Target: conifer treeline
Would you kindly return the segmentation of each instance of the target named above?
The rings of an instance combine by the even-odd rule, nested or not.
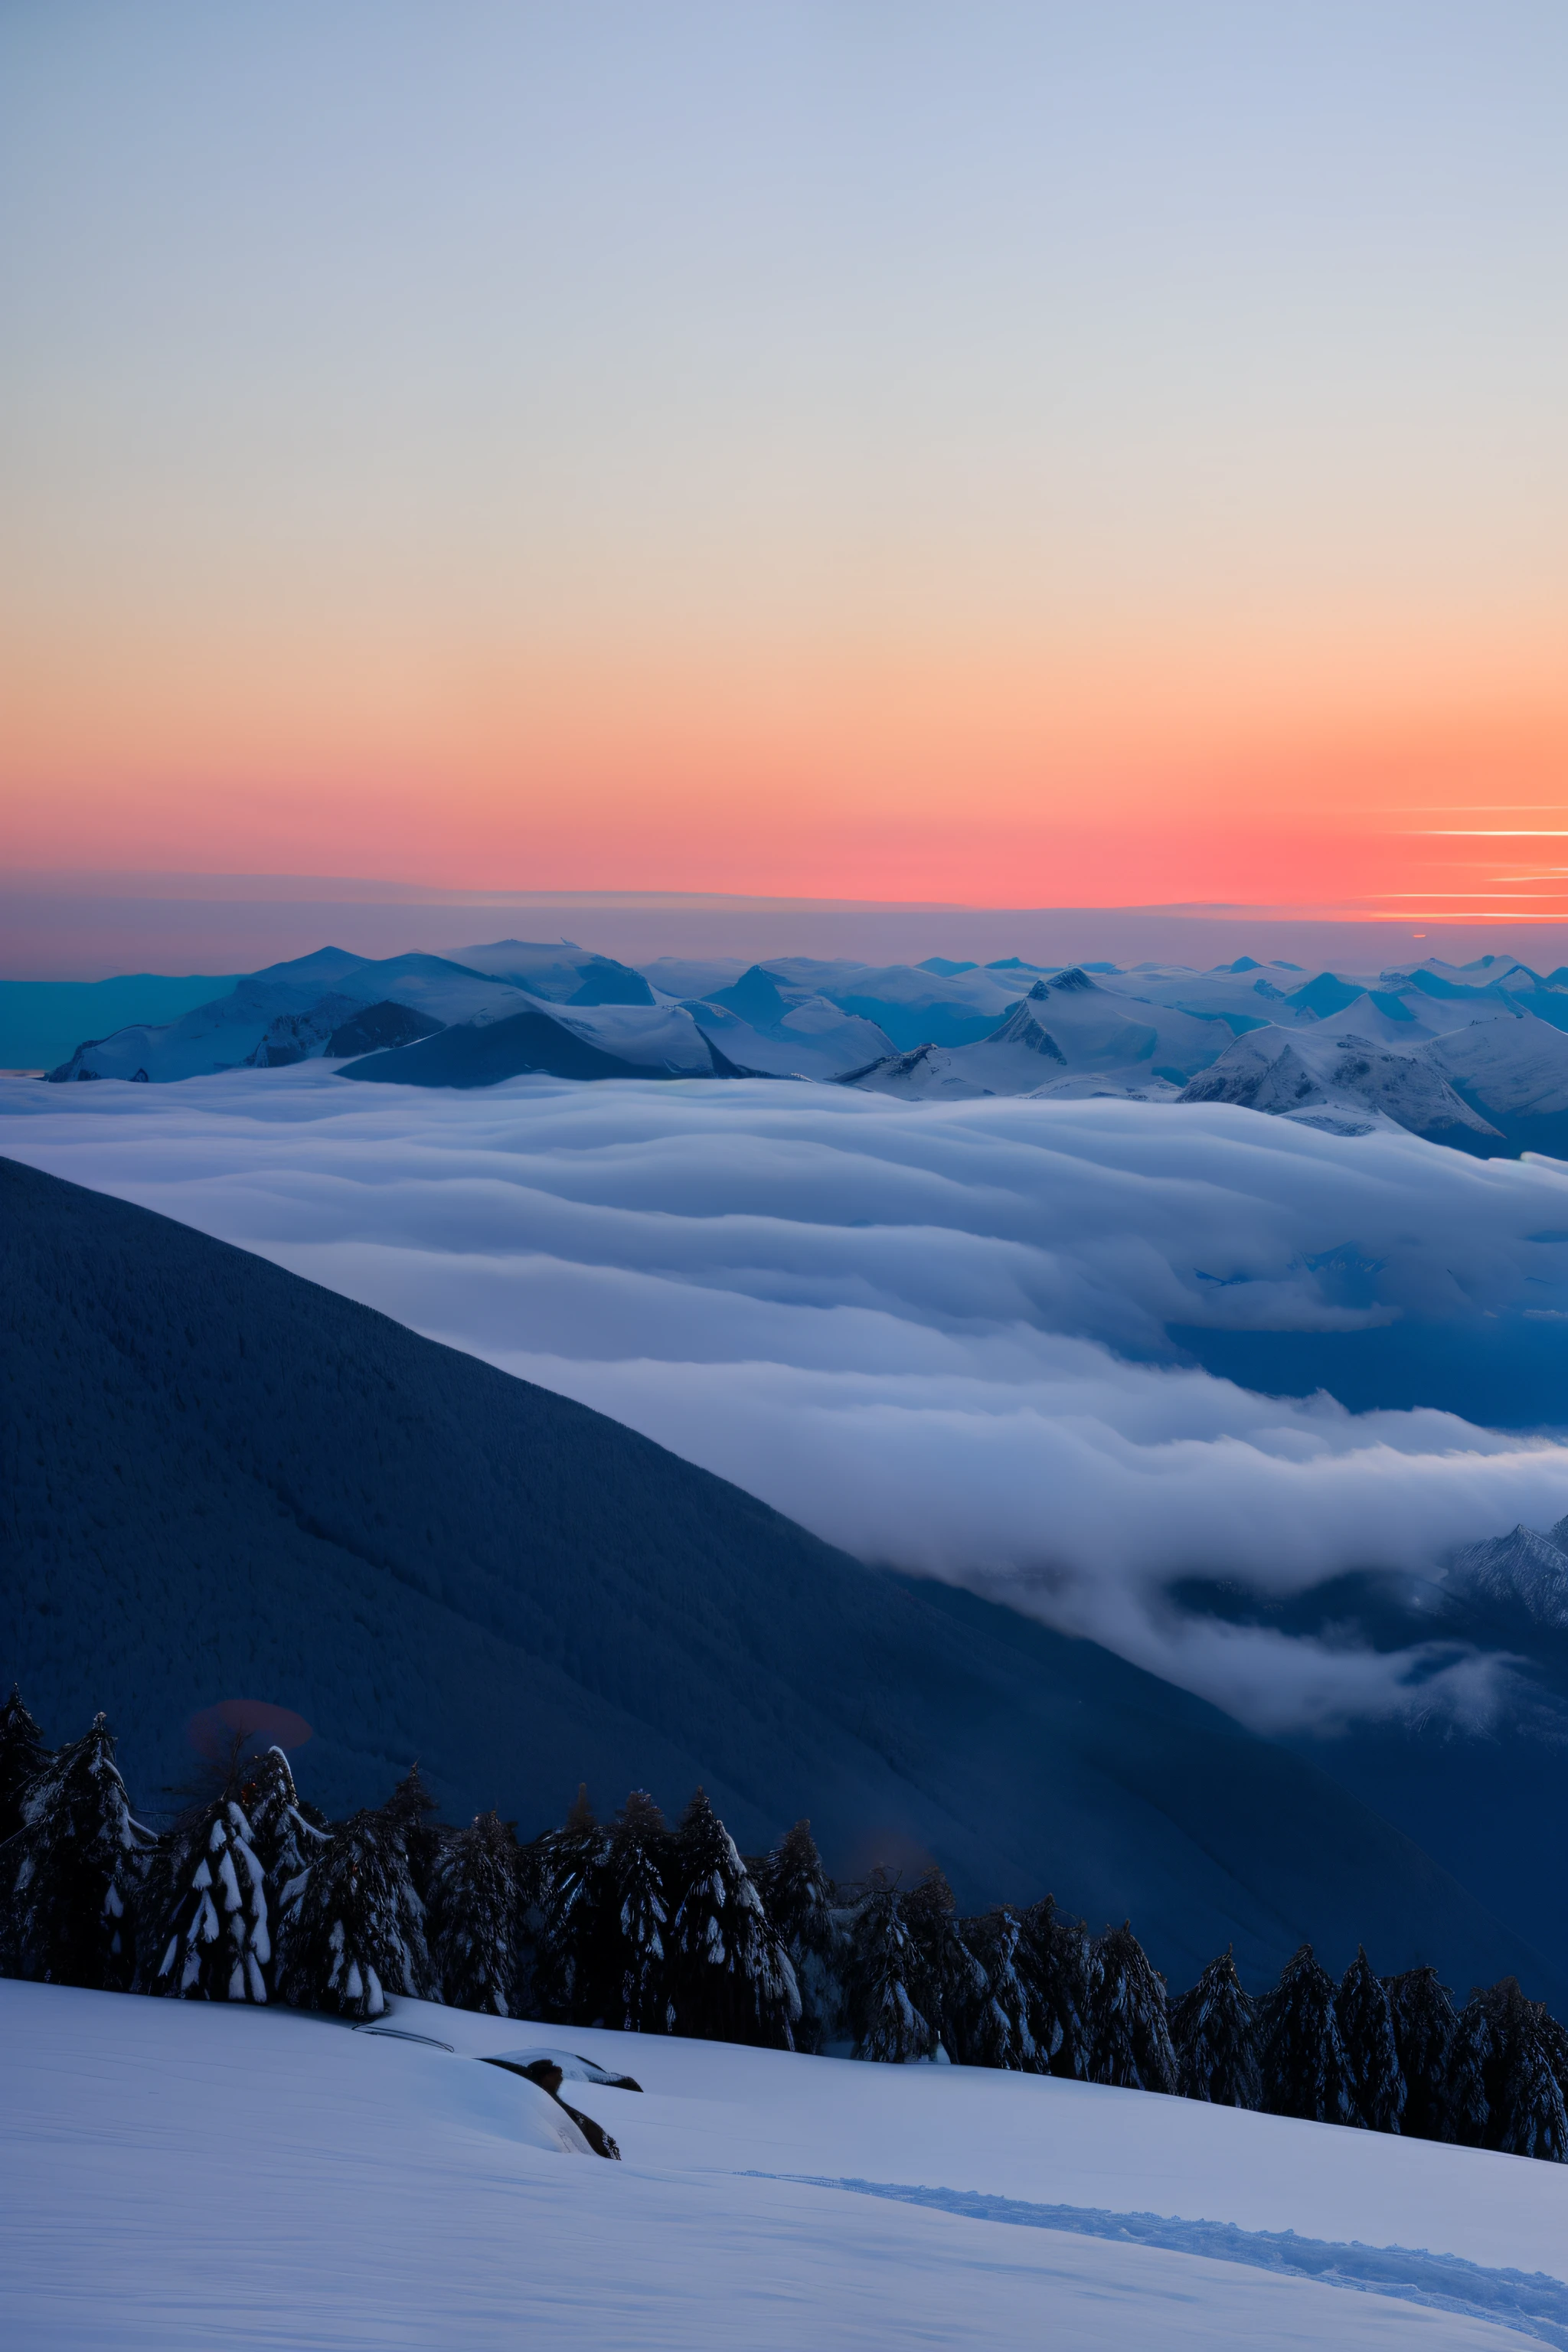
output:
[[[907,1889],[884,1872],[851,1887],[830,1882],[805,1822],[766,1856],[745,1861],[700,1789],[674,1830],[642,1790],[603,1824],[582,1792],[563,1825],[523,1845],[493,1811],[458,1830],[438,1823],[416,1767],[384,1804],[332,1824],[300,1796],[281,1750],[232,1762],[218,1789],[156,1836],[133,1819],[103,1717],[76,1744],[51,1754],[16,1693],[0,1713],[0,1971],[17,1977],[179,1998],[282,2003],[370,2020],[397,1993],[501,2016],[691,2036],[901,2063],[954,2063],[1038,2073],[1561,2161],[1568,2158],[1568,2032],[1510,1979],[1456,2004],[1430,1966],[1380,1979],[1362,1951],[1337,1985],[1304,1945],[1267,1996],[1247,1995],[1227,1951],[1173,2002],[1126,1922],[1096,1937],[1049,1897],[963,1919],[940,1871]]]

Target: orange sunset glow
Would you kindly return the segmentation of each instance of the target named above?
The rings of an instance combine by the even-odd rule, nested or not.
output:
[[[1531,37],[1421,42],[1348,11],[1329,43],[1221,12],[1178,53],[1147,11],[1130,47],[1068,20],[999,8],[978,44],[926,17],[840,38],[804,17],[710,27],[682,69],[635,28],[599,50],[548,12],[484,19],[444,47],[400,18],[362,93],[350,12],[310,30],[304,85],[256,28],[195,19],[159,66],[125,26],[73,46],[37,16],[12,24],[13,325],[0,750],[7,869],[338,874],[479,890],[685,890],[1041,906],[1262,905],[1363,919],[1560,920],[1568,911],[1568,494],[1562,329],[1538,294],[1563,262],[1568,206]],[[423,133],[461,123],[460,164]]]

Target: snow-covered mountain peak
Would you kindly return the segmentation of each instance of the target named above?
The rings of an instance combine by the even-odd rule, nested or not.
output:
[[[1467,1545],[1455,1553],[1448,1567],[1448,1583],[1470,1595],[1521,1605],[1535,1622],[1568,1631],[1568,1551],[1560,1538],[1568,1538],[1568,1520],[1559,1522],[1549,1536],[1520,1523],[1506,1536]]]

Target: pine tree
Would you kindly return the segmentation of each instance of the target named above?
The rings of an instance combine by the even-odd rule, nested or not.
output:
[[[904,1899],[905,1921],[918,1956],[919,1974],[914,1991],[920,2007],[950,2063],[963,2062],[981,2027],[982,2013],[989,1993],[985,1973],[969,1946],[957,1915],[955,1899],[944,1874],[933,1864]]]
[[[1537,2027],[1550,2064],[1564,2100],[1568,2105],[1568,2029],[1543,2009],[1540,2007],[1537,2017]]]
[[[1012,2071],[1045,2071],[1046,2063],[1035,2041],[1031,2020],[1035,2003],[1033,1991],[1021,1969],[1027,1967],[1021,1918],[1010,1906],[999,1906],[962,1924],[963,1940],[977,1964],[984,1990],[973,2006],[964,2049],[951,2053],[971,2063]]]
[[[1461,2136],[1460,2118],[1454,2110],[1457,2082],[1455,2064],[1458,2019],[1434,1967],[1421,1966],[1384,1980],[1399,2065],[1407,2093],[1401,2125],[1403,2136],[1449,2143]],[[1477,2138],[1484,2129],[1484,2112],[1476,2121]]]
[[[319,1853],[328,1833],[325,1824],[299,1795],[286,1755],[276,1746],[241,1763],[234,1793],[250,1826],[252,1845],[260,1859],[268,1882],[272,1915],[275,1919],[285,1890]]]
[[[426,1927],[433,1971],[449,2005],[500,2018],[526,2013],[529,1978],[524,1946],[521,1859],[514,1831],[492,1810],[443,1842],[433,1861]]]
[[[1489,2020],[1480,1997],[1474,1992],[1457,2020],[1450,2053],[1444,2114],[1447,2127],[1445,2137],[1460,2145],[1479,2147],[1490,2145],[1491,2116],[1488,2093],[1488,2070],[1492,2053],[1492,2039]]]
[[[327,2011],[363,2021],[384,2013],[387,1991],[425,1998],[435,1990],[425,1937],[423,1909],[410,1874],[402,1824],[384,1809],[361,1811],[333,1829],[300,1874],[284,1890],[276,1936],[275,1983],[279,1998],[292,2007]]]
[[[1176,2092],[1188,2098],[1249,2110],[1258,2110],[1263,2098],[1258,2021],[1255,2006],[1239,1981],[1230,1947],[1226,1953],[1209,1963],[1194,1987],[1171,2005],[1170,2026],[1177,2058]]]
[[[401,1839],[414,1887],[422,1903],[426,1902],[436,1864],[445,1841],[443,1830],[426,1818],[437,1811],[437,1803],[423,1779],[416,1760],[380,1810]]]
[[[1371,2130],[1399,2135],[1407,2096],[1388,1995],[1368,1963],[1363,1947],[1358,1948],[1358,1956],[1343,1975],[1336,1997],[1336,2014],[1353,2079],[1357,2102],[1363,2121]]]
[[[608,1834],[595,1821],[585,1786],[582,1784],[563,1826],[539,1840],[534,1855],[540,1953],[539,1979],[540,2006],[548,2016],[561,2021],[592,2024],[605,2013],[597,2002],[601,1989],[600,1971],[595,1963],[602,1942],[600,1914],[605,1901],[604,1866],[607,1858]]]
[[[876,1872],[854,1915],[846,1965],[846,2005],[856,2058],[890,2063],[909,2063],[929,2057],[938,2038],[916,1998],[922,1974],[921,1958],[910,1930],[897,1884],[884,1873]]]
[[[49,1757],[38,1727],[15,1685],[9,1698],[0,1709],[0,1845],[22,1826],[20,1801],[24,1789],[44,1768]]]
[[[673,1906],[674,1844],[658,1807],[645,1790],[632,1790],[613,1827],[604,1864],[603,1955],[598,1967],[604,1982],[604,2012],[607,2021],[629,2032],[670,2032],[674,2028],[670,1992],[669,1914]]]
[[[141,1957],[141,1990],[176,1998],[265,2003],[268,1996],[264,1971],[271,1958],[267,1875],[245,1812],[232,1796],[225,1796],[190,1813],[161,1842],[149,1867],[143,1911],[147,1925]]]
[[[1091,1958],[1089,2080],[1099,2083],[1169,2094],[1176,2088],[1176,2061],[1170,2036],[1164,1986],[1125,1921],[1121,1929],[1110,1928],[1094,1944]]]
[[[151,1838],[131,1813],[127,1793],[114,1761],[115,1743],[101,1713],[83,1738],[52,1755],[20,1791],[20,1826],[0,1853],[0,1906],[5,1919],[6,1965],[24,1978],[96,1989],[127,1990],[135,1970],[134,1916]]]
[[[1268,2113],[1364,2128],[1357,2099],[1353,2072],[1338,2024],[1333,1981],[1314,1959],[1311,1945],[1303,1945],[1287,1964],[1278,1986],[1262,2005],[1264,2106]]]
[[[1023,1913],[1021,1945],[1016,1966],[1031,1996],[1031,2032],[1038,2053],[1053,2074],[1068,2079],[1089,2079],[1090,2028],[1090,1942],[1085,1922],[1059,1910],[1050,1894]]]
[[[790,2049],[801,2003],[794,1970],[732,1840],[700,1787],[688,1807],[676,1839],[675,1870],[680,1895],[670,1923],[670,1994],[674,2032],[689,2035]]]
[[[811,1834],[809,1821],[798,1821],[752,1874],[766,1912],[794,1966],[803,2012],[795,2032],[796,2048],[816,2052],[838,2032],[843,2011],[842,1939],[834,1917],[834,1892]]]
[[[1542,2007],[1527,2000],[1514,1978],[1506,1979],[1486,1990],[1473,1992],[1466,2012],[1473,2030],[1478,2017],[1484,2030],[1474,2036],[1484,2051],[1483,2070],[1489,2113],[1484,2145],[1500,2152],[1557,2162],[1568,2161],[1568,2120],[1563,2089],[1557,2079]]]

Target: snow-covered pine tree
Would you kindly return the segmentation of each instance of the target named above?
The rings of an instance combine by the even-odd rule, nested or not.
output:
[[[675,2033],[791,2050],[801,2001],[792,1965],[730,1834],[699,1787],[687,1809],[675,1839],[674,1874],[679,1893],[669,1927],[669,1993]]]
[[[809,1821],[798,1821],[752,1874],[768,1916],[793,1963],[802,2003],[802,2017],[795,2030],[796,2048],[815,2052],[838,2033],[843,2012],[842,1938],[834,1918],[834,1891],[811,1833]]]
[[[261,1861],[268,1881],[271,1915],[275,1921],[285,1887],[303,1872],[321,1849],[328,1833],[327,1825],[299,1795],[286,1755],[275,1745],[240,1766],[235,1793],[250,1826],[253,1848]]]
[[[1019,1913],[1005,1904],[962,1923],[963,1940],[980,1969],[984,1992],[973,2005],[963,2049],[950,2053],[970,2063],[1013,2071],[1046,2072],[1047,2065],[1034,2038],[1032,2013],[1035,2004],[1031,1987],[1019,1969],[1028,1964],[1022,1951],[1023,1929]]]
[[[1357,2101],[1363,2120],[1373,2131],[1400,2134],[1407,2096],[1388,1994],[1368,1963],[1363,1947],[1358,1948],[1357,1958],[1348,1968],[1338,1989],[1335,2006],[1342,2036],[1352,2073]]]
[[[278,1998],[289,2005],[364,2020],[383,2014],[387,1992],[426,1998],[435,1990],[425,1937],[423,1907],[412,1883],[402,1825],[383,1809],[363,1811],[334,1828],[299,1876],[284,1888],[275,1934],[275,1987]]]
[[[1452,2074],[1458,2021],[1448,1992],[1432,1966],[1420,1966],[1382,1981],[1388,2000],[1397,2056],[1407,2093],[1401,2126],[1402,2136],[1451,2142],[1458,2135],[1458,2118],[1450,2112]],[[1484,2128],[1484,2116],[1477,2121],[1478,2133]]]
[[[21,1827],[20,1798],[24,1789],[43,1769],[49,1755],[37,1727],[15,1685],[9,1698],[0,1709],[0,1844]]]
[[[1565,2101],[1568,2105],[1568,2029],[1542,2007],[1538,2011],[1537,2024],[1548,2059]]]
[[[978,2031],[989,1990],[986,1976],[966,1941],[951,1887],[940,1867],[932,1864],[904,1899],[905,1921],[918,1954],[919,1976],[914,1989],[920,2007],[950,2063],[963,2063]]]
[[[1053,2074],[1068,2079],[1089,2080],[1090,2037],[1089,2011],[1090,1943],[1085,1921],[1060,1910],[1049,1894],[1022,1914],[1022,1938],[1015,1964],[1031,1996],[1031,2030],[1037,2052]]]
[[[268,1996],[265,1972],[271,1958],[267,1874],[244,1811],[233,1796],[224,1796],[187,1814],[161,1840],[150,1864],[142,1907],[143,1919],[138,1990],[167,1997],[265,2003]]]
[[[545,2015],[560,2021],[592,2024],[605,2013],[595,2003],[601,1990],[600,1971],[595,1964],[602,1942],[598,1915],[605,1899],[604,1865],[607,1856],[608,1832],[596,1822],[584,1784],[581,1784],[564,1825],[537,1840],[532,1855],[539,1927],[538,2005]]]
[[[1493,2049],[1489,2018],[1475,1991],[1457,2018],[1450,2052],[1443,2108],[1446,2139],[1469,2147],[1487,2147],[1491,2119],[1487,2089],[1487,2071]]]
[[[1529,2000],[1510,1977],[1487,1990],[1473,1991],[1460,2029],[1468,2021],[1476,2045],[1484,2047],[1483,2070],[1489,2113],[1483,2144],[1498,2151],[1550,2161],[1568,2162],[1568,2116],[1540,2005]]]
[[[1093,1946],[1091,1958],[1089,2080],[1099,2083],[1168,2094],[1176,2090],[1176,2058],[1171,2041],[1164,1985],[1125,1921],[1121,1929],[1108,1928]]]
[[[922,1974],[921,1959],[905,1916],[905,1908],[896,1881],[881,1871],[874,1873],[864,1896],[855,1910],[846,1960],[846,2008],[856,2058],[889,2063],[910,2063],[930,2057],[938,2037],[916,1999]]]
[[[120,1991],[128,1989],[135,1970],[135,1915],[151,1835],[134,1820],[114,1759],[115,1741],[101,1713],[83,1738],[49,1757],[19,1794],[20,1825],[0,1853],[0,1909],[4,1914],[7,1967],[26,1979]]]
[[[422,1903],[427,1901],[433,1872],[445,1838],[442,1829],[426,1818],[437,1811],[437,1803],[423,1779],[416,1760],[380,1810],[402,1839],[412,1884]]]
[[[433,1969],[447,2004],[503,2018],[527,2013],[529,1979],[524,1948],[521,1857],[513,1829],[492,1810],[443,1841],[434,1859],[426,1928]]]
[[[1255,2005],[1243,1989],[1235,1967],[1231,1948],[1226,1952],[1209,1963],[1195,1984],[1170,2007],[1170,2028],[1177,2059],[1177,2093],[1184,2097],[1249,2110],[1261,2105],[1262,2089],[1258,2030]]]
[[[674,1843],[658,1807],[646,1790],[631,1790],[612,1829],[604,1868],[603,1937],[604,2014],[607,2021],[629,2032],[668,2032],[674,2030],[670,1993],[670,1913],[673,1907]]]
[[[1364,2128],[1356,2094],[1353,2072],[1339,2027],[1333,1982],[1314,1958],[1311,1945],[1303,1945],[1287,1964],[1279,1984],[1262,2004],[1264,2107],[1268,2113]]]

